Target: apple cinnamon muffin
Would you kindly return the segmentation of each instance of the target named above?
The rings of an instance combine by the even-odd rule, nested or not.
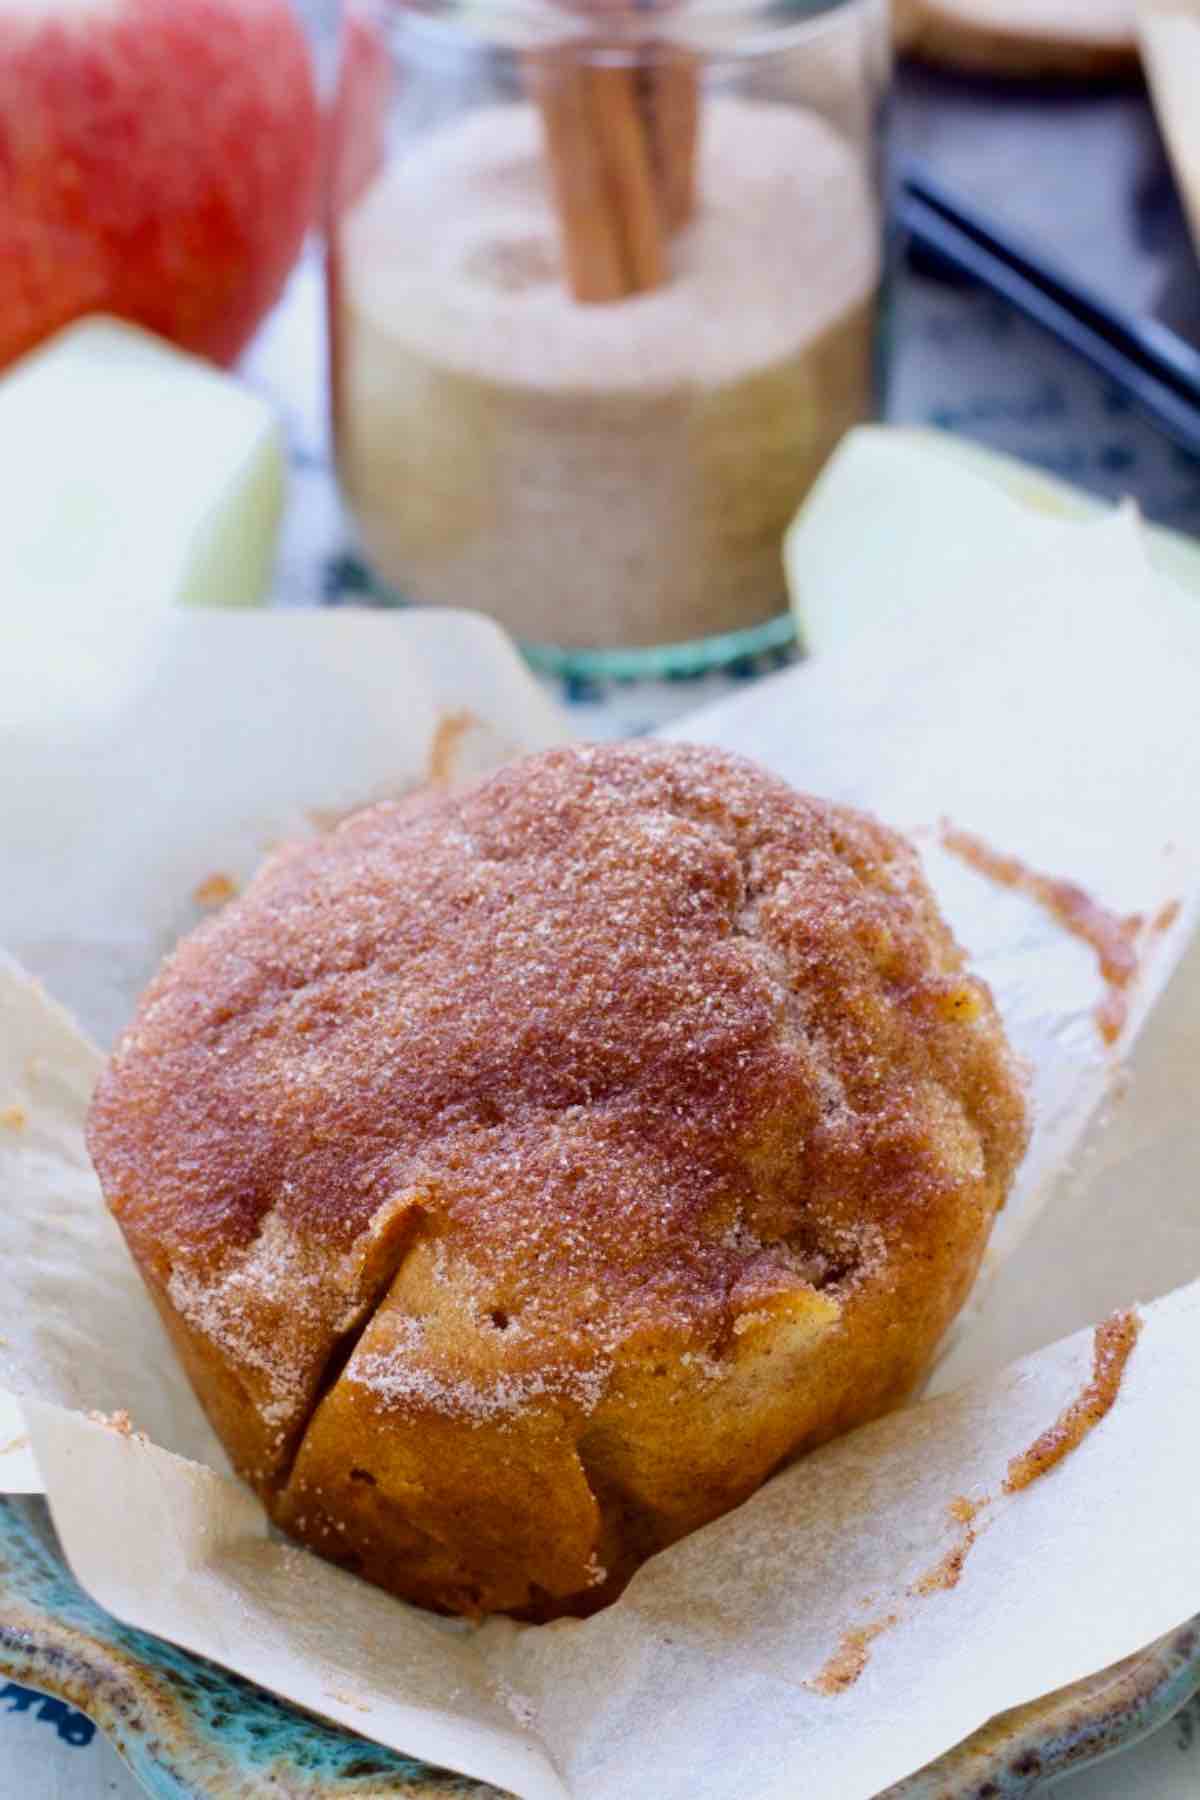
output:
[[[89,1140],[106,1196],[217,1432],[277,1524],[316,1550],[404,1597],[441,1610],[547,1618],[609,1600],[647,1556],[740,1502],[787,1460],[899,1403],[914,1389],[969,1288],[1026,1140],[1023,1089],[988,990],[969,973],[906,841],[867,816],[799,794],[747,761],[700,746],[626,744],[554,751],[514,764],[460,796],[378,806],[273,856],[247,891],[180,945],[147,992],[94,1097]]]

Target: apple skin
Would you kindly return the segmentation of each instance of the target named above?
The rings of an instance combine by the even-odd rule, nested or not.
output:
[[[343,10],[337,82],[330,113],[325,228],[332,238],[342,213],[350,208],[375,178],[385,161],[387,120],[394,84],[393,69],[384,38],[372,18],[354,4],[347,4]]]
[[[322,149],[320,118],[307,39],[287,0],[0,0],[0,367],[85,312],[104,311],[122,316],[220,364],[234,360],[282,289],[314,214]]]

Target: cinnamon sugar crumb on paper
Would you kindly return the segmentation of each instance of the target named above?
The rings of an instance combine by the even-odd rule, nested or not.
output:
[[[990,1496],[974,1501],[964,1496],[958,1496],[950,1504],[948,1511],[951,1521],[960,1528],[960,1538],[941,1557],[910,1586],[907,1593],[914,1598],[925,1598],[938,1592],[953,1590],[960,1581],[968,1555],[975,1545],[983,1527],[975,1524],[979,1517],[991,1504]]]
[[[23,1130],[28,1122],[28,1115],[24,1107],[17,1104],[12,1104],[0,1110],[0,1126],[15,1132]]]
[[[1063,1461],[1109,1413],[1117,1398],[1124,1372],[1140,1332],[1141,1320],[1135,1308],[1117,1312],[1095,1328],[1093,1347],[1093,1367],[1090,1381],[1047,1431],[1043,1432],[1025,1452],[1010,1461],[1003,1487],[1004,1494],[1014,1494],[1029,1486]]]
[[[958,1585],[970,1546],[974,1539],[973,1535],[969,1540],[954,1546],[913,1584],[909,1591],[915,1597],[927,1597],[939,1591],[949,1591]]]
[[[532,1729],[536,1722],[536,1710],[533,1704],[527,1697],[511,1687],[501,1679],[496,1679],[494,1684],[497,1697],[519,1724],[525,1729]]]
[[[428,781],[432,786],[443,788],[449,786],[455,774],[458,751],[465,736],[478,722],[470,710],[446,712],[439,720],[430,744],[427,761]]]
[[[135,1428],[128,1412],[124,1409],[118,1409],[110,1413],[92,1409],[86,1415],[89,1420],[133,1441],[143,1444],[147,1442],[146,1435]]]
[[[954,1521],[970,1528],[979,1516],[991,1503],[990,1497],[986,1496],[978,1500],[973,1500],[965,1496],[957,1496],[951,1501],[948,1511]]]
[[[815,1677],[804,1684],[810,1691],[832,1698],[846,1691],[858,1681],[868,1665],[872,1646],[876,1640],[900,1622],[900,1613],[892,1612],[863,1626],[850,1628],[843,1633],[837,1648]]]
[[[11,1439],[0,1445],[0,1456],[27,1450],[30,1446],[30,1438],[26,1435],[21,1435]]]
[[[1152,921],[1152,929],[1157,933],[1164,933],[1172,928],[1178,919],[1182,909],[1182,901],[1178,898],[1173,898],[1164,904],[1155,915]]]
[[[1084,1388],[1027,1450],[1010,1460],[1001,1493],[1013,1496],[1060,1464],[1108,1414],[1117,1399],[1124,1372],[1140,1331],[1141,1319],[1134,1308],[1116,1313],[1095,1328],[1092,1376]],[[956,1542],[905,1590],[908,1599],[923,1599],[958,1587],[968,1556],[986,1527],[979,1522],[983,1513],[994,1504],[991,1495],[975,1499],[960,1495],[951,1500],[947,1512],[961,1534]],[[897,1609],[862,1627],[846,1629],[834,1652],[816,1676],[804,1684],[811,1691],[830,1698],[844,1692],[858,1680],[867,1666],[875,1639],[900,1623],[905,1614]]]
[[[1103,1042],[1113,1044],[1120,1035],[1128,1018],[1129,990],[1141,970],[1136,943],[1148,924],[1143,914],[1121,915],[1097,900],[1076,883],[1036,871],[1015,856],[995,850],[981,838],[942,819],[938,836],[943,847],[992,882],[1027,894],[1068,932],[1094,950],[1106,991],[1093,1012]],[[1174,914],[1167,905],[1151,923],[1153,931],[1167,930],[1179,911],[1176,901]]]
[[[969,1554],[984,1527],[977,1525],[980,1515],[993,1504],[990,1495],[976,1500],[957,1495],[946,1508],[951,1522],[959,1528],[960,1537],[938,1560],[906,1589],[906,1598],[921,1599],[955,1588],[959,1583]],[[804,1684],[808,1689],[825,1697],[835,1697],[855,1684],[868,1665],[873,1644],[882,1635],[902,1622],[905,1614],[897,1608],[862,1627],[851,1627],[844,1632],[835,1651],[816,1676]],[[874,1596],[867,1596],[862,1604],[870,1605]]]
[[[238,893],[238,885],[232,877],[222,872],[215,872],[199,883],[193,890],[192,899],[197,906],[206,909],[214,909],[224,904]]]
[[[338,1690],[324,1690],[325,1698],[364,1714],[372,1712],[371,1705],[345,1692]]]

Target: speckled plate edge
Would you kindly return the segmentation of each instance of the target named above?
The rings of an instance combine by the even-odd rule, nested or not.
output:
[[[107,1736],[149,1794],[164,1800],[250,1800],[266,1791],[285,1793],[296,1800],[497,1800],[499,1790],[392,1753],[299,1711],[224,1670],[118,1622],[91,1602],[71,1576],[56,1546],[43,1502],[11,1498],[0,1500],[0,1680],[37,1690],[89,1716]],[[885,1800],[1018,1800],[1065,1774],[1123,1749],[1167,1719],[1200,1689],[1200,1623],[1197,1618],[1117,1666],[1034,1703],[1001,1715],[929,1767],[888,1790]]]

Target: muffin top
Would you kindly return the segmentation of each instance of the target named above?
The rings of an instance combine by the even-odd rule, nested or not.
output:
[[[183,943],[151,985],[94,1098],[88,1139],[108,1200],[152,1286],[226,1365],[262,1423],[240,1464],[260,1484],[286,1469],[307,1420],[355,1350],[354,1373],[384,1406],[487,1419],[546,1402],[588,1413],[623,1357],[664,1354],[719,1361],[740,1336],[787,1297],[846,1296],[895,1257],[937,1260],[948,1195],[995,1211],[1025,1142],[1023,1095],[987,988],[968,974],[905,840],[864,815],[800,795],[747,761],[701,746],[630,744],[555,751],[514,764],[462,795],[383,804],[274,855],[245,893]],[[427,1275],[374,1355],[363,1332],[416,1245]]]

